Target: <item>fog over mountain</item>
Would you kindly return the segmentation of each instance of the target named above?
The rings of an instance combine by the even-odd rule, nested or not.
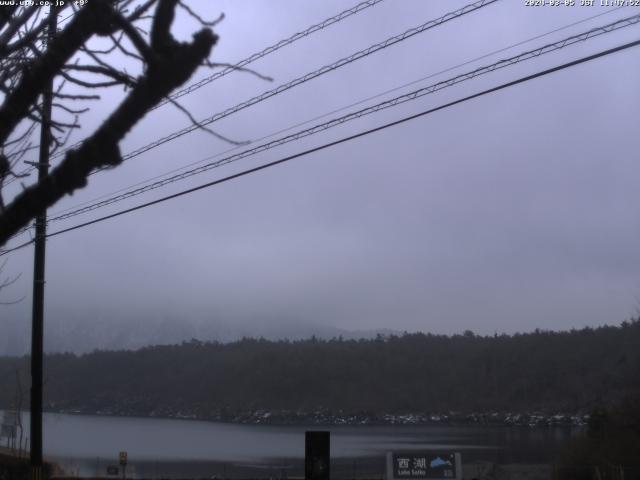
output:
[[[231,342],[245,337],[262,338],[273,340],[284,339],[296,340],[309,338],[313,336],[323,339],[341,338],[348,339],[373,338],[379,334],[383,335],[402,332],[389,329],[349,330],[323,324],[304,323],[293,319],[264,318],[260,321],[249,319],[217,319],[204,316],[175,318],[167,315],[159,315],[153,318],[136,317],[130,314],[109,312],[76,313],[65,315],[64,319],[54,318],[45,325],[45,351],[50,353],[59,352],[87,353],[96,350],[132,350],[151,345],[176,344],[193,339],[205,341]],[[6,355],[13,356],[28,354],[30,342],[30,323],[24,319],[20,322],[10,321],[3,325],[3,334],[0,338],[0,356]]]
[[[46,244],[45,347],[47,351],[129,348],[192,339],[225,341],[247,335],[271,338],[350,335],[365,336],[382,328],[449,335],[470,330],[482,335],[616,325],[633,316],[640,305],[640,233],[638,109],[640,102],[640,57],[637,46],[507,88],[241,178],[50,238]],[[212,128],[227,137],[261,146],[263,137],[276,138],[311,126],[573,36],[638,14],[638,7],[587,6],[530,8],[522,1],[496,2],[337,69],[218,121]],[[206,118],[470,3],[466,0],[385,1],[258,60],[250,67],[273,78],[272,82],[238,71],[179,99],[197,120]],[[159,188],[50,225],[52,232],[111,214],[447,104],[473,94],[637,40],[640,23],[635,23],[447,88]],[[193,2],[204,19],[227,15],[215,30],[221,36],[210,60],[235,63],[355,4],[341,0],[244,2]],[[49,209],[50,217],[120,192],[228,155],[230,145],[199,129],[91,177],[88,185]],[[24,300],[0,307],[0,353],[20,354],[29,350],[33,259],[32,247],[12,252],[3,275],[20,279],[0,293],[0,301]],[[190,125],[183,114],[168,105],[150,112],[121,143],[123,155]],[[89,134],[124,93],[114,88],[83,119],[82,129],[71,136],[71,144]],[[194,20],[181,11],[174,28],[177,38],[191,38]],[[20,181],[4,191],[6,200],[21,191]],[[7,244],[9,248],[29,239],[27,231]],[[204,67],[189,82],[197,82],[212,73]]]

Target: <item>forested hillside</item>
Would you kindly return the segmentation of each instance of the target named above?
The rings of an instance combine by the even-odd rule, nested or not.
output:
[[[410,412],[538,411],[547,412],[586,412],[596,405],[614,403],[640,388],[640,321],[634,320],[617,327],[590,328],[568,332],[549,332],[481,337],[468,332],[462,335],[447,336],[411,334],[356,341],[310,339],[296,342],[247,339],[229,344],[190,342],[172,346],[149,347],[134,351],[100,351],[85,355],[53,354],[45,357],[45,407],[50,410],[169,416],[196,416],[202,418],[219,418],[245,411],[309,411],[397,413]],[[28,358],[0,357],[0,407],[8,407],[16,397],[16,371],[20,372],[24,406],[28,404]]]

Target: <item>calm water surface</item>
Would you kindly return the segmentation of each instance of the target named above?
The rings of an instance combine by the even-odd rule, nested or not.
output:
[[[242,465],[261,466],[265,468],[300,467],[304,454],[304,434],[305,430],[322,429],[331,430],[331,455],[339,462],[358,468],[356,459],[362,463],[366,459],[378,469],[386,451],[405,449],[453,450],[462,452],[464,461],[486,460],[503,463],[548,463],[553,461],[557,453],[578,430],[567,428],[490,427],[468,426],[331,426],[327,427],[243,425],[187,420],[138,418],[56,414],[44,414],[44,455],[84,474],[94,474],[104,470],[107,464],[117,464],[118,451],[127,451],[130,461],[129,472],[134,473],[136,463],[139,469],[157,471],[168,465],[200,464],[207,473],[216,465],[221,468]],[[29,415],[25,413],[22,418],[27,436],[29,431]]]

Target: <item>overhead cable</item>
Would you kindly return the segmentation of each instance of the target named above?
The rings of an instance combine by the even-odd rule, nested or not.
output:
[[[451,107],[519,84],[563,70],[640,45],[640,39],[612,48],[523,77],[482,91],[416,114],[411,115],[395,121],[345,137],[263,165],[256,167],[164,197],[86,222],[48,234],[47,237],[53,237],[79,229],[158,204],[235,179],[314,153],[355,139],[363,137]],[[2,256],[26,246],[34,242],[32,241],[7,250],[1,251],[0,256]]]
[[[269,46],[258,52],[256,52],[232,65],[227,66],[207,77],[169,95],[168,99],[164,99],[155,106],[148,111],[154,110],[178,98],[191,93],[204,86],[228,74],[242,69],[253,62],[297,41],[341,21],[366,9],[380,3],[385,0],[367,0],[311,26],[304,30],[296,33]],[[51,158],[56,158],[70,150],[78,147],[83,142],[81,141],[69,147],[54,154]]]
[[[479,0],[454,11],[446,14],[438,18],[409,29],[402,33],[358,51],[346,57],[301,76],[295,79],[222,111],[198,122],[200,125],[190,125],[124,155],[124,160],[132,158],[172,140],[211,124],[219,120],[288,90],[356,61],[431,29],[441,25],[451,20],[456,19],[498,1],[499,0]]]
[[[564,39],[476,69],[396,97],[308,128],[206,164],[109,198],[50,218],[50,222],[64,220],[141,194],[227,164],[309,136],[370,114],[406,103],[474,78],[500,69],[556,51],[576,43],[635,24],[640,22],[639,14]]]
[[[513,48],[561,31],[571,27],[611,13],[624,7],[617,8],[587,17],[577,21],[501,48],[455,65],[404,84],[384,91],[322,114],[271,133],[265,135],[251,142],[256,143],[268,139],[329,116],[397,91],[443,74]],[[180,167],[173,169],[119,189],[59,210],[52,215],[57,215],[84,206],[144,184],[167,176],[171,174],[202,163],[213,158],[217,158],[241,148],[243,146],[235,146],[231,148]]]
[[[259,52],[255,53],[231,66],[226,67],[219,71],[174,93],[169,96],[170,99],[174,100],[190,93],[234,71],[245,67],[251,63],[297,41],[312,34],[362,11],[383,1],[384,0],[367,0],[309,27],[303,31],[299,32],[268,47]],[[162,100],[154,109],[159,107],[169,102],[169,100]]]
[[[323,150],[410,121],[495,92],[563,70],[640,45],[640,39],[622,45],[541,71],[485,90],[462,98],[389,123],[345,137],[263,165],[256,167],[210,182],[127,209],[77,225],[48,234],[47,237],[52,237],[78,229],[161,203],[235,179]]]
[[[198,130],[215,122],[293,88],[365,57],[450,21],[456,19],[494,3],[500,0],[478,0],[459,9],[448,13],[438,18],[409,29],[402,33],[358,51],[333,63],[324,66],[277,87],[266,91],[247,100],[188,126],[123,155],[124,160],[130,159],[191,132]],[[91,173],[96,173],[105,169],[98,169]]]

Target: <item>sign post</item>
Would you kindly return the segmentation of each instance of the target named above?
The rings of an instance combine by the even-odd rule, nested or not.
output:
[[[122,467],[122,476],[123,480],[127,479],[126,478],[126,472],[127,458],[128,456],[126,451],[123,451],[119,452],[119,462]]]
[[[406,452],[387,452],[387,480],[462,480],[462,470],[461,457],[460,453],[446,452],[418,451],[410,451]]]

